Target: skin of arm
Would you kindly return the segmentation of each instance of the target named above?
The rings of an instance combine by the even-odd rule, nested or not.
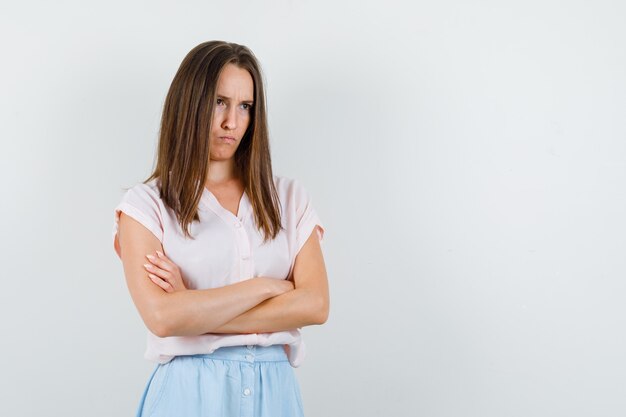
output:
[[[257,277],[223,287],[210,289],[177,291],[170,293],[164,291],[151,281],[144,267],[146,254],[153,253],[157,250],[163,251],[162,245],[156,237],[140,223],[122,212],[119,219],[118,234],[115,248],[122,261],[128,289],[144,323],[151,332],[160,337],[177,336],[188,336],[214,332],[219,328],[265,300],[293,290],[294,284],[288,281],[269,278]]]
[[[296,257],[293,272],[293,277],[295,289],[266,300],[212,331],[212,333],[261,333],[288,330],[310,325],[319,325],[326,322],[329,312],[329,293],[326,268],[316,229],[315,228]]]

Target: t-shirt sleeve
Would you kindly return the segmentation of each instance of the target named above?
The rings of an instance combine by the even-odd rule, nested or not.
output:
[[[120,213],[123,212],[140,223],[156,236],[161,243],[163,240],[163,225],[160,202],[158,191],[145,184],[141,183],[127,190],[120,202],[114,209],[114,221],[112,235],[114,248],[119,258],[121,255],[119,245],[117,238],[119,223]]]
[[[296,180],[294,180],[294,188],[296,208],[296,216],[297,220],[296,225],[296,241],[297,249],[296,254],[298,253],[313,231],[316,230],[320,241],[323,241],[323,237],[325,232],[325,227],[322,223],[312,203],[312,198],[306,189]]]

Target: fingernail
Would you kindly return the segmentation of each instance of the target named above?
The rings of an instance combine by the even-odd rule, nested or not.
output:
[[[163,253],[157,250],[156,253],[157,253],[159,257],[163,257],[164,256]]]
[[[144,267],[148,268],[146,269],[151,269],[152,267],[152,265],[148,264],[144,264]]]
[[[152,255],[146,255],[147,258],[151,260],[157,259]]]

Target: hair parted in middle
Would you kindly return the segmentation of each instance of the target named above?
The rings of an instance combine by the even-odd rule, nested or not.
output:
[[[152,174],[143,183],[157,179],[161,198],[176,214],[184,235],[193,239],[189,231],[189,225],[195,220],[199,220],[198,207],[207,180],[210,150],[210,134],[216,98],[217,83],[222,70],[228,64],[233,64],[250,72],[254,86],[254,97],[250,122],[234,156],[236,170],[241,179],[253,209],[256,223],[264,235],[264,242],[275,238],[282,228],[280,203],[273,179],[266,112],[266,100],[260,65],[250,49],[242,45],[215,40],[199,44],[186,55],[175,75],[165,100],[160,129],[156,164]]]

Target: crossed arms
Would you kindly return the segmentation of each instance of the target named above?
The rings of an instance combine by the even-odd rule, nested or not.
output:
[[[193,336],[208,333],[261,333],[288,330],[310,325],[322,324],[327,320],[329,311],[329,295],[326,269],[317,232],[313,231],[296,257],[293,272],[293,281],[262,277],[255,277],[223,287],[199,290],[182,290],[167,292],[150,279],[144,266],[147,254],[163,251],[161,243],[151,232],[134,219],[121,212],[119,220],[117,250],[123,264],[127,285],[132,298],[145,324],[151,332],[160,337],[177,336]]]

